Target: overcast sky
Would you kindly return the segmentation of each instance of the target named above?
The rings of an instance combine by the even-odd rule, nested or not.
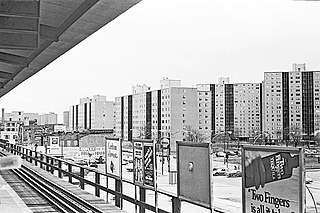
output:
[[[45,113],[52,112],[59,114],[59,122],[62,123],[62,112],[68,110],[70,105],[78,104],[81,97],[91,97],[96,94],[106,95],[108,100],[113,101],[115,97],[130,94],[133,85],[146,84],[155,89],[159,89],[159,81],[164,77],[182,80],[182,86],[194,86],[200,83],[217,83],[219,77],[230,77],[230,83],[262,82],[264,71],[290,71],[293,63],[307,63],[307,70],[320,70],[320,29],[319,25],[320,15],[320,2],[279,0],[143,0],[139,4],[133,7],[32,77],[24,82],[0,99],[0,107],[9,112],[16,110],[27,112]]]

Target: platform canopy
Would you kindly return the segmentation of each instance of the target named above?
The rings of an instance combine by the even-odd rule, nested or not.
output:
[[[75,46],[83,40],[116,18],[141,0],[0,0],[0,98],[21,83],[45,67],[57,58]]]

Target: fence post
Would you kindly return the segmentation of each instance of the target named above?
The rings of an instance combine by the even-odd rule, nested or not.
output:
[[[140,201],[144,203],[145,203],[146,199],[146,189],[145,189],[141,187],[139,187],[140,193]],[[139,208],[140,212],[139,210],[140,213],[145,213],[145,208],[144,208],[140,206]]]
[[[180,213],[181,211],[181,202],[179,198],[175,197],[173,197],[172,200],[172,213]]]
[[[53,175],[54,171],[54,166],[53,168],[54,163],[54,159],[52,157],[51,160],[50,165],[51,163],[50,169],[50,171]]]
[[[81,180],[80,178],[80,188],[84,190],[84,186],[85,188],[84,183],[83,179],[82,181],[83,178],[84,179],[84,168],[80,167],[80,177],[82,178]]]
[[[96,172],[95,173],[95,184],[100,185],[100,174]],[[95,187],[95,196],[100,197],[100,189],[97,187]]]
[[[43,154],[40,154],[40,168],[43,169]]]
[[[29,150],[29,155],[30,157],[29,162],[32,163],[32,150]]]
[[[71,173],[72,171],[72,165],[68,163],[68,173]],[[72,183],[72,176],[68,174],[69,175],[69,179],[68,177],[69,180],[69,183]]]
[[[58,162],[58,167],[59,169],[58,176],[61,180],[63,176],[61,171],[62,167],[62,162],[60,159]]]
[[[122,188],[121,185],[121,181],[116,179],[115,180],[115,190],[116,192],[121,194],[122,189],[120,188]],[[117,193],[115,196],[115,205],[120,208],[122,208],[121,201],[121,195],[120,197]]]
[[[38,160],[38,154],[35,150],[35,166],[37,166]]]
[[[49,168],[49,156],[46,156],[46,170],[48,173],[50,169]]]

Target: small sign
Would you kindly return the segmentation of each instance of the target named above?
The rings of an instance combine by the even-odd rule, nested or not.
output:
[[[143,168],[143,143],[141,142],[134,142],[134,182],[136,183],[143,184],[143,173],[144,175]]]
[[[154,187],[155,185],[155,178],[154,153],[154,148],[153,143],[144,143],[144,148],[143,146],[144,154],[144,184],[149,186]]]
[[[169,144],[169,142],[170,142],[168,138],[163,138],[162,137],[161,142],[162,147],[167,148]]]
[[[121,144],[120,139],[106,139],[106,168],[107,174],[111,174],[120,177],[121,171]]]

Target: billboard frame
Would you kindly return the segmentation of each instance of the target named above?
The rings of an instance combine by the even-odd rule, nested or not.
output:
[[[176,148],[177,156],[177,196],[179,200],[184,201],[191,203],[197,204],[197,205],[208,209],[212,212],[214,207],[213,203],[213,193],[212,174],[212,162],[211,147],[210,143],[199,143],[182,141],[178,141],[176,142],[177,146],[177,150]],[[182,195],[180,193],[181,186],[180,185],[180,155],[179,150],[181,146],[196,147],[201,147],[208,148],[208,159],[210,170],[208,174],[209,174],[209,203],[205,203],[200,201],[196,201]]]
[[[117,180],[122,180],[122,139],[120,138],[105,137],[105,173],[111,177]],[[119,141],[119,147],[120,151],[119,162],[120,166],[119,167],[119,176],[109,173],[107,173],[108,169],[107,168],[107,140]]]
[[[144,188],[149,189],[156,190],[157,188],[157,168],[156,166],[157,162],[155,150],[155,141],[151,139],[134,139],[132,140],[133,144],[133,182],[136,186],[140,186]],[[146,185],[145,182],[145,170],[144,165],[145,167],[144,157],[145,153],[144,152],[144,145],[145,143],[152,144],[153,152],[153,172],[154,182],[154,186]],[[135,142],[143,144],[142,145],[142,181],[141,183],[135,180],[136,174],[136,165],[135,156],[136,158],[135,151]]]
[[[270,146],[246,145],[242,145],[241,148],[241,158],[242,180],[242,211],[243,213],[247,213],[246,211],[246,207],[245,190],[246,192],[245,183],[245,151],[252,151],[277,152],[288,152],[291,154],[298,154],[299,156],[299,160],[298,181],[299,181],[298,185],[299,195],[299,212],[304,212],[305,206],[305,193],[304,186],[305,176],[304,155],[304,149],[301,147],[290,147]]]

